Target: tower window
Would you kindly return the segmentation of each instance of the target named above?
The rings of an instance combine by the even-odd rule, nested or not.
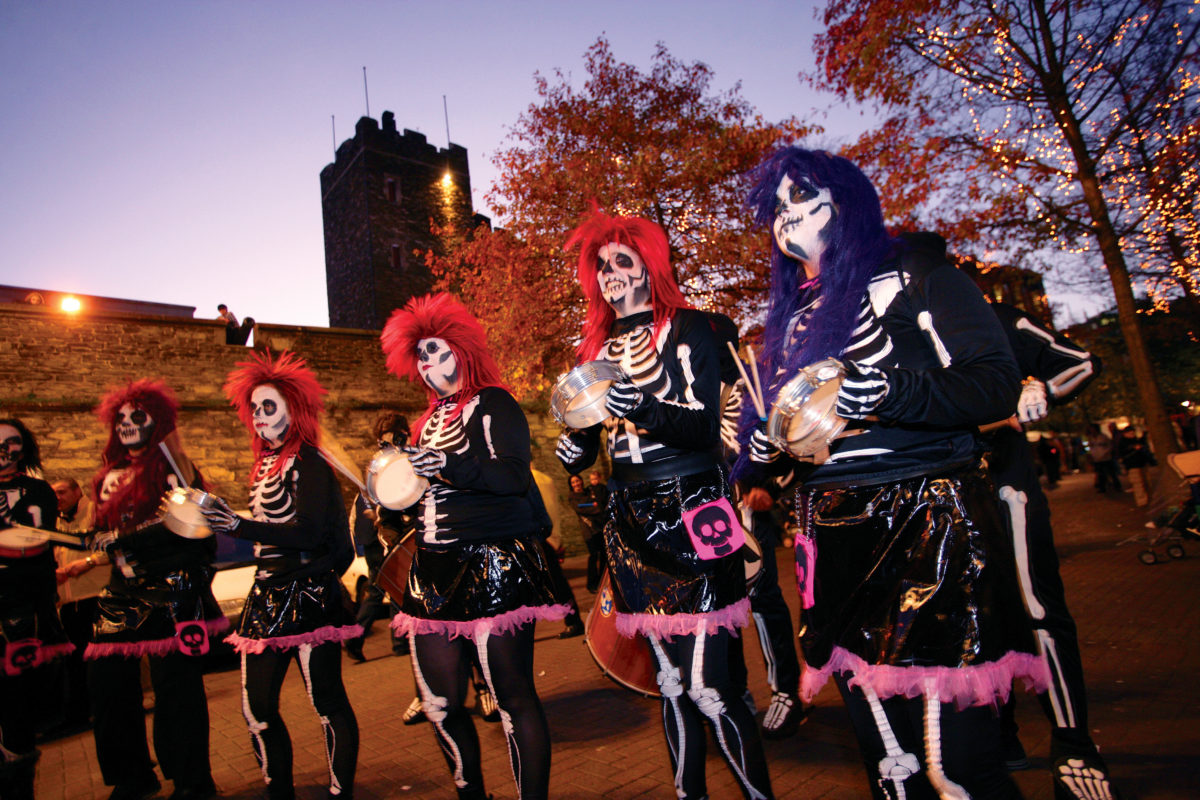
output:
[[[398,270],[403,270],[403,258],[401,245],[397,244],[393,244],[391,247],[390,259],[392,268]]]
[[[387,177],[385,180],[385,195],[388,201],[394,203],[399,203],[401,196],[398,181],[392,177]]]

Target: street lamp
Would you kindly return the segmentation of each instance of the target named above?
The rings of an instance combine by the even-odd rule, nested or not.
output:
[[[72,314],[81,311],[82,305],[79,299],[73,296],[66,296],[61,300],[60,307],[62,311]]]

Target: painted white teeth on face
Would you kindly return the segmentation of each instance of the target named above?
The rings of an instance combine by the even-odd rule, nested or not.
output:
[[[807,182],[795,183],[786,175],[782,178],[776,193],[776,214],[773,231],[776,242],[781,251],[793,258],[812,264],[817,264],[827,244],[829,227],[836,214],[830,189],[816,187]]]
[[[449,345],[444,339],[433,337],[419,340],[417,344],[418,373],[439,398],[449,397],[460,389],[460,380],[457,359]]]
[[[250,402],[255,432],[272,447],[278,447],[284,440],[290,425],[290,410],[285,399],[273,385],[263,383],[252,391]]]

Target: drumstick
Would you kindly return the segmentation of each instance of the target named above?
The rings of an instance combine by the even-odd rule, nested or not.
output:
[[[360,491],[366,497],[367,490],[365,484],[358,478],[356,474],[334,457],[330,452],[323,448],[318,448],[320,454],[327,462],[331,466],[340,472],[350,480]]]
[[[189,484],[175,460],[166,441],[160,441],[159,446],[174,473],[180,482],[180,486],[186,488]]]
[[[766,416],[763,398],[764,397],[760,379],[757,368],[757,361],[752,346],[747,345],[747,349],[756,392],[758,400],[756,407],[761,420],[765,420]]]
[[[742,377],[746,385],[746,392],[750,397],[756,411],[761,419],[766,420],[766,415],[763,406],[762,399],[756,395],[755,388],[755,384],[751,382],[750,378],[731,341],[727,341],[727,346],[731,353],[738,370]]]

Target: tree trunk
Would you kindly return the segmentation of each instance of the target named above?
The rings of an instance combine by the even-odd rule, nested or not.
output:
[[[1117,306],[1119,322],[1127,348],[1151,445],[1159,462],[1165,464],[1166,456],[1178,450],[1154,369],[1145,344],[1137,314],[1135,300],[1128,270],[1097,176],[1095,164],[1062,84],[1056,80],[1044,87],[1057,124],[1072,151],[1077,167],[1078,180],[1088,207],[1093,229],[1112,285]]]

